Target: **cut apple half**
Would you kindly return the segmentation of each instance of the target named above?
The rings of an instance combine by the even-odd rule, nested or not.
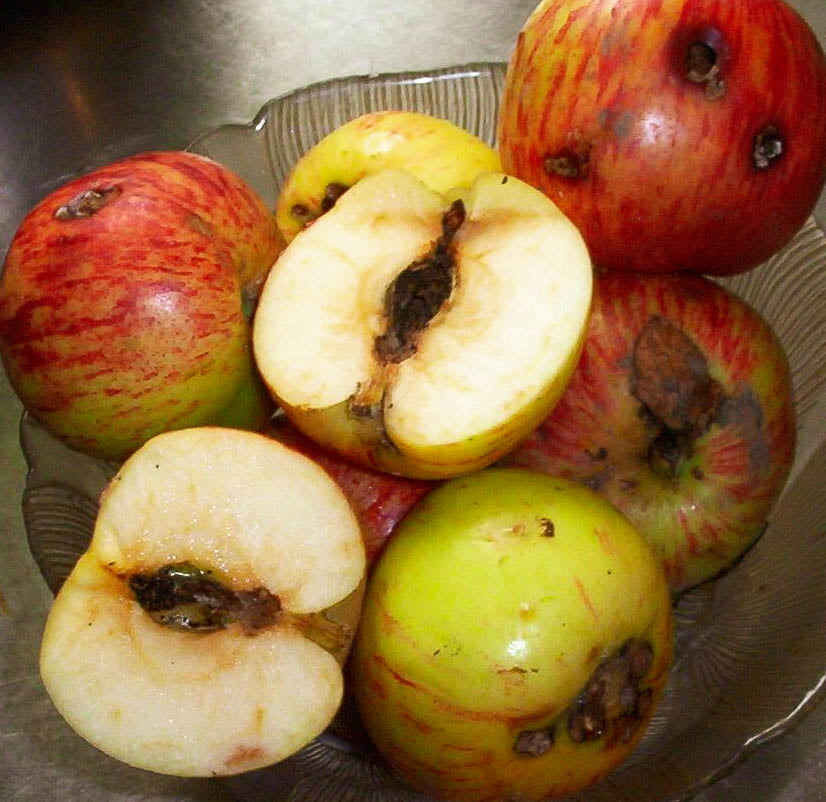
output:
[[[239,430],[205,427],[160,434],[148,442],[125,463],[104,492],[91,543],[55,598],[43,635],[40,664],[44,684],[59,712],[80,735],[109,755],[139,768],[180,776],[228,775],[272,764],[300,749],[326,727],[339,707],[343,691],[342,663],[349,649],[359,613],[365,563],[361,534],[352,510],[335,483],[314,462],[262,435]]]
[[[253,341],[256,362],[272,394],[295,424],[317,442],[369,467],[420,478],[442,478],[478,470],[510,450],[542,420],[563,392],[579,355],[591,302],[593,268],[580,233],[549,199],[525,183],[497,172],[480,175],[468,189],[440,195],[403,170],[385,170],[363,178],[329,211],[284,250],[265,281],[255,319]]]

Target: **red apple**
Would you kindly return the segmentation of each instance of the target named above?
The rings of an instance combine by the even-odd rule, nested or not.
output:
[[[159,431],[210,422],[256,428],[264,423],[267,407],[251,354],[249,318],[261,283],[282,246],[272,215],[254,191],[227,168],[196,154],[175,151],[140,154],[100,168],[57,189],[38,204],[23,220],[8,251],[0,284],[0,354],[11,384],[30,413],[57,437],[79,450],[110,459],[121,459]]]
[[[784,351],[767,323],[749,305],[709,279],[685,273],[661,274],[604,273],[596,278],[593,310],[581,359],[563,398],[542,425],[505,460],[507,464],[525,466],[584,482],[624,512],[660,557],[673,591],[681,590],[713,576],[732,564],[762,531],[773,504],[784,485],[793,460],[795,445],[795,419],[789,371]]]
[[[597,267],[661,272],[676,268],[718,275],[731,274],[755,267],[788,242],[814,208],[826,177],[826,58],[812,31],[797,13],[778,0],[542,0],[525,24],[511,57],[501,109],[499,141],[503,170],[539,187],[580,227]]]
[[[358,465],[320,446],[300,431],[283,415],[273,420],[266,433],[283,444],[310,458],[324,469],[338,485],[353,508],[362,530],[368,565],[374,562],[398,524],[419,499],[440,483],[432,481],[421,480],[385,473]]]

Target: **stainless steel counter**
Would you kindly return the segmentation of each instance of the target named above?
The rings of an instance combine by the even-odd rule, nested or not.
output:
[[[454,0],[450,3],[433,0],[312,0],[303,4],[278,0],[111,0],[77,0],[72,3],[3,2],[0,6],[0,254],[4,252],[26,210],[64,179],[116,158],[146,149],[185,147],[199,132],[225,122],[247,122],[267,99],[315,81],[342,75],[430,68],[474,61],[506,61],[517,33],[535,0]],[[25,467],[18,443],[19,403],[0,374],[0,773],[0,800],[229,800],[223,785],[159,777],[122,766],[78,742],[51,706],[40,684],[36,665],[40,634],[51,597],[27,550],[20,505]],[[771,800],[810,802],[823,798],[826,773],[826,706],[819,706],[789,735],[764,747],[699,798],[704,802]],[[790,0],[811,22],[822,42],[826,42],[826,1]]]

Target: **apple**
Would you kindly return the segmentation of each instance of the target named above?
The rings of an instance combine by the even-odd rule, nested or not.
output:
[[[365,558],[358,522],[339,488],[317,464],[262,434],[220,427],[200,427],[158,434],[128,458],[103,494],[91,543],[57,594],[43,632],[40,660],[41,679],[58,710],[78,733],[105,753],[138,768],[181,776],[229,775],[271,764],[295,752],[326,728],[343,697],[342,665],[355,631],[362,593]]]
[[[678,592],[717,575],[736,560],[763,530],[774,502],[784,487],[794,458],[796,430],[792,388],[785,351],[766,321],[750,305],[710,279],[686,273],[660,274],[605,273],[595,279],[594,304],[581,359],[564,395],[548,417],[504,462],[575,479],[594,489],[627,515],[661,560],[672,590]]]
[[[417,478],[438,479],[479,469],[510,450],[542,420],[562,392],[578,357],[590,305],[592,272],[587,250],[577,230],[544,195],[521,181],[493,172],[478,177],[470,188],[445,197],[404,171],[387,169],[363,178],[328,212],[286,247],[263,286],[253,331],[254,356],[263,378],[282,410],[298,428],[321,445],[365,467]]]
[[[414,505],[420,499],[438,484],[431,481],[414,479],[386,473],[361,466],[323,448],[296,428],[284,415],[275,415],[264,432],[269,436],[315,461],[330,475],[339,486],[348,500],[360,524],[364,541],[368,566],[373,564],[399,522]]]
[[[541,800],[578,791],[608,773],[629,755],[643,735],[669,674],[673,646],[670,596],[657,561],[633,526],[605,500],[583,485],[522,469],[489,469],[445,482],[419,502],[398,526],[368,579],[361,621],[351,657],[351,686],[364,724],[378,750],[402,778],[424,793],[446,800]]]
[[[54,190],[28,213],[20,225],[8,250],[0,283],[0,354],[10,383],[29,412],[55,436],[77,450],[106,459],[121,460],[157,432],[212,422],[256,429],[264,423],[271,404],[252,361],[250,319],[262,281],[283,246],[271,214],[253,190],[227,168],[192,152],[146,152],[103,166]]]
[[[412,173],[435,191],[443,194],[457,186],[469,185],[478,174],[501,170],[498,151],[476,136],[447,120],[424,113],[404,110],[384,110],[363,114],[336,128],[307,151],[295,164],[283,185],[276,203],[276,218],[280,231],[287,242],[331,207],[345,190],[367,175],[386,168],[404,169]]]
[[[541,188],[581,230],[598,268],[640,271],[686,270],[721,276],[752,269],[789,242],[814,208],[826,178],[826,57],[812,30],[796,12],[779,0],[542,0],[525,23],[510,59],[501,106],[498,137],[503,170]]]

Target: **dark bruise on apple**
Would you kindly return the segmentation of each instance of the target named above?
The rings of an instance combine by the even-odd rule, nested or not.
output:
[[[470,187],[442,196],[403,170],[385,170],[365,177],[340,198],[333,208],[289,244],[267,278],[256,314],[253,337],[256,362],[277,403],[296,426],[320,444],[363,466],[417,478],[438,479],[482,468],[510,449],[542,419],[560,394],[577,358],[589,309],[592,279],[590,260],[579,233],[549,200],[525,183],[498,173],[481,174]]]
[[[708,279],[688,274],[599,273],[596,279],[594,306],[581,359],[563,398],[543,423],[503,461],[581,480],[610,500],[629,517],[661,558],[673,591],[683,590],[718,574],[736,561],[764,529],[773,505],[785,484],[795,453],[795,418],[791,379],[784,350],[767,323],[747,303]]]

